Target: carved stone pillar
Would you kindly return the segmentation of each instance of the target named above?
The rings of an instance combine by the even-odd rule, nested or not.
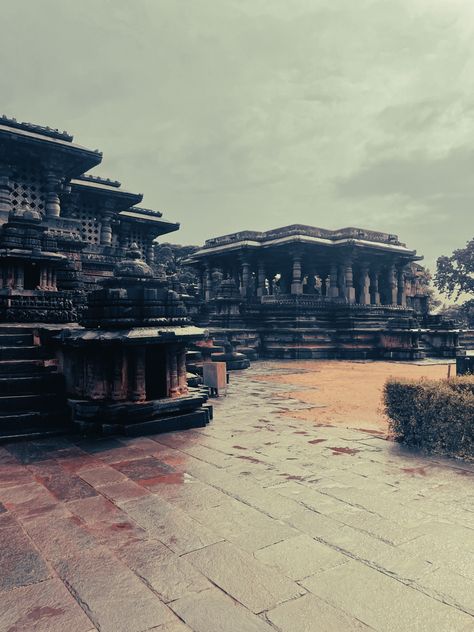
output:
[[[251,270],[249,261],[243,258],[241,266],[242,275],[241,296],[244,297],[248,297],[249,293],[250,281],[250,276]]]
[[[397,305],[398,294],[397,279],[395,265],[391,264],[388,269],[387,275],[388,293],[389,304]]]
[[[48,270],[48,289],[51,291],[55,290],[54,289],[54,271],[52,267],[49,267]]]
[[[152,265],[154,262],[155,256],[154,241],[155,237],[153,236],[154,237],[149,237],[147,242],[146,257],[146,261],[148,265]]]
[[[291,294],[294,295],[302,294],[303,288],[302,289],[301,268],[301,258],[302,258],[300,253],[294,253],[292,259],[292,271]]]
[[[197,296],[201,299],[205,298],[204,297],[203,290],[204,285],[203,282],[203,273],[201,269],[198,270],[197,283]]]
[[[16,265],[15,276],[15,289],[22,290],[24,289],[24,269],[23,265],[20,263]]]
[[[43,290],[47,290],[48,288],[48,271],[46,266],[42,266],[40,270],[39,287],[39,289]]]
[[[400,267],[397,271],[397,279],[398,283],[397,292],[397,304],[403,307],[406,307],[406,295],[405,276],[405,272],[404,267]]]
[[[11,192],[12,194],[11,171],[9,165],[0,165],[0,212],[4,212],[9,213],[12,208]]]
[[[169,382],[169,397],[177,397],[180,395],[178,373],[178,362],[176,348],[172,346],[168,351],[168,360]]]
[[[413,292],[412,283],[411,279],[410,279],[406,277],[405,280],[405,292],[407,304],[407,306],[412,307],[413,307],[412,302]]]
[[[348,258],[344,263],[344,268],[346,289],[345,294],[346,298],[349,303],[355,303],[355,289],[353,283],[353,275],[352,260]]]
[[[9,263],[8,263],[6,267],[4,282],[4,287],[9,289],[13,289],[15,280],[15,272],[13,264]]]
[[[205,300],[207,301],[211,300],[212,296],[212,281],[211,276],[210,267],[208,263],[205,264],[204,275],[204,290]]]
[[[372,269],[370,273],[370,290],[371,304],[375,305],[379,305],[381,301],[380,302],[379,283],[379,273],[378,269]]]
[[[126,388],[125,388],[127,381],[126,372],[125,355],[122,349],[116,349],[113,353],[113,361],[111,397],[114,401],[124,400],[126,396]]]
[[[46,200],[45,209],[47,217],[60,217],[60,201],[58,193],[59,192],[60,178],[58,174],[53,171],[46,172],[46,183],[45,187],[46,193]]]
[[[336,263],[331,263],[330,268],[329,280],[328,295],[331,298],[336,298],[339,296],[338,281],[338,269]]]
[[[266,274],[265,265],[263,261],[259,259],[257,266],[257,296],[260,297],[264,296],[266,293]]]
[[[128,364],[131,373],[130,378],[130,399],[133,401],[145,401],[146,397],[145,361],[145,348],[134,348],[129,350],[128,357]]]
[[[102,215],[101,222],[100,240],[100,244],[106,246],[110,246],[112,243],[112,226],[113,212],[110,208],[106,208]]]
[[[363,305],[369,305],[371,301],[370,300],[370,294],[369,289],[370,281],[368,271],[368,265],[364,264],[361,266],[360,273],[359,282],[360,286],[359,303]]]
[[[179,349],[177,357],[178,383],[178,387],[181,395],[186,395],[188,392],[187,380],[186,361],[186,350],[183,348]]]

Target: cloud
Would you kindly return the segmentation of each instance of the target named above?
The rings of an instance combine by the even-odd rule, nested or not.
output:
[[[369,0],[158,0],[41,0],[3,0],[2,9],[3,30],[0,45],[2,110],[16,117],[73,131],[77,142],[104,151],[104,161],[98,172],[121,180],[127,188],[145,193],[145,204],[161,209],[168,218],[181,221],[182,230],[172,238],[182,242],[200,242],[213,235],[249,228],[264,229],[295,222],[335,228],[353,224],[394,232],[433,261],[435,257],[462,245],[473,226],[470,218],[474,141],[474,54],[472,50],[474,4],[467,0],[393,0],[388,3]]]

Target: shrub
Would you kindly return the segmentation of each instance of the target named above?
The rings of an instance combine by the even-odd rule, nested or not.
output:
[[[446,380],[407,380],[389,379],[384,388],[384,399],[385,411],[389,419],[390,428],[396,440],[427,451],[465,458],[474,458],[474,376],[461,376]]]

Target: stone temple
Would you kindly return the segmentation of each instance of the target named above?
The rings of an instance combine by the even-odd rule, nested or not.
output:
[[[179,224],[164,220],[160,212],[138,207],[143,195],[123,191],[119,182],[85,174],[103,160],[100,153],[75,144],[71,134],[2,117],[0,121],[0,438],[47,435],[75,427],[100,432],[120,432],[129,434],[204,425],[209,421],[211,409],[205,405],[206,396],[198,389],[187,389],[185,359],[186,344],[202,339],[204,331],[190,324],[181,297],[171,289],[158,264],[154,262],[154,239],[179,228]]]
[[[213,335],[221,339],[225,336],[236,348],[256,357],[279,358],[378,358],[409,360],[428,356],[453,357],[458,347],[458,334],[450,323],[428,314],[427,297],[420,280],[419,256],[398,239],[396,235],[350,227],[337,230],[330,230],[302,225],[291,225],[266,232],[246,231],[210,239],[188,259],[187,263],[199,271],[200,306],[196,319],[200,324],[209,326]]]

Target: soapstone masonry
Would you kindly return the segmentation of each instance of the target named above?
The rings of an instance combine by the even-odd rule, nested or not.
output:
[[[164,220],[160,212],[139,207],[143,195],[123,191],[119,182],[84,174],[102,161],[101,153],[77,145],[68,133],[3,117],[0,121],[0,438],[41,436],[70,429],[131,434],[206,425],[212,410],[204,404],[207,397],[198,388],[187,389],[185,359],[186,345],[203,337],[204,331],[190,324],[184,304],[154,262],[154,240],[161,235],[178,230],[179,224]]]
[[[396,235],[350,227],[337,230],[331,230],[296,224],[264,232],[245,231],[207,240],[204,246],[189,256],[187,264],[199,270],[199,307],[194,309],[196,322],[210,328],[211,334],[226,337],[238,349],[256,357],[279,358],[376,358],[411,360],[430,356],[454,357],[458,350],[458,332],[451,322],[429,314],[427,294],[421,280],[423,270],[417,262],[423,258],[400,241]]]

